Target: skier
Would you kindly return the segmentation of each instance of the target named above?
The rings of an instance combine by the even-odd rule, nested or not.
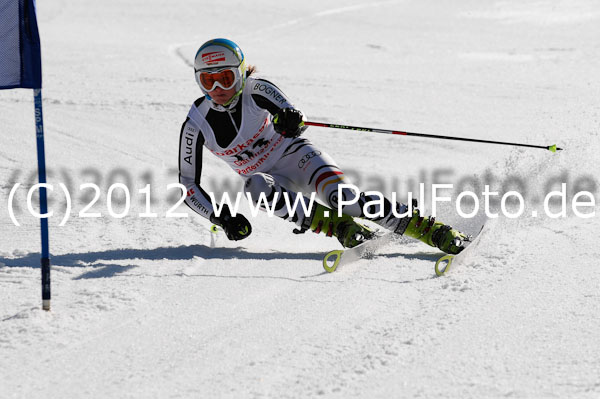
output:
[[[197,52],[194,63],[196,81],[204,95],[194,102],[181,129],[179,157],[180,182],[187,187],[186,204],[196,212],[222,228],[230,240],[240,240],[249,236],[252,230],[250,222],[241,214],[232,215],[226,204],[218,217],[215,213],[209,195],[200,186],[203,146],[226,163],[245,180],[244,189],[256,204],[261,193],[265,193],[270,206],[275,206],[275,215],[296,224],[295,233],[302,233],[309,229],[316,233],[322,232],[328,236],[335,236],[344,247],[353,247],[373,236],[373,230],[355,221],[354,217],[369,219],[388,230],[415,238],[448,253],[456,254],[462,250],[465,235],[431,217],[422,217],[416,209],[409,216],[406,205],[383,199],[383,207],[379,204],[372,205],[372,198],[361,193],[358,201],[342,207],[343,215],[338,217],[338,185],[347,181],[343,172],[332,158],[307,139],[300,137],[306,128],[302,112],[296,108],[277,86],[266,80],[254,76],[255,68],[247,65],[244,55],[238,45],[228,39],[213,39],[203,44]],[[295,203],[297,196],[315,192],[320,203],[315,202],[309,214],[300,205],[292,212],[285,206],[284,193],[288,195],[290,204]],[[347,187],[341,191],[343,198],[355,198],[356,194]],[[366,217],[362,206],[369,201],[369,213],[378,217]],[[302,197],[306,205],[310,202],[306,197]]]

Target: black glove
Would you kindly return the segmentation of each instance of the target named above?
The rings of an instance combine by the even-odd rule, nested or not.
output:
[[[283,108],[276,113],[273,118],[273,123],[275,131],[285,137],[292,138],[299,137],[307,127],[304,124],[304,116],[302,112],[293,108]]]
[[[214,211],[210,217],[210,221],[215,224],[223,228],[229,240],[235,240],[235,241],[243,239],[247,237],[251,234],[252,230],[250,222],[241,214],[237,214],[236,216],[232,216],[228,207],[224,205],[219,217],[215,216]]]

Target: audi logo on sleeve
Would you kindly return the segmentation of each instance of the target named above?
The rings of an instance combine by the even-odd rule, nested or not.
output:
[[[308,161],[312,158],[316,156],[321,155],[321,152],[319,151],[312,151],[303,156],[303,157],[298,163],[298,168],[302,169]]]

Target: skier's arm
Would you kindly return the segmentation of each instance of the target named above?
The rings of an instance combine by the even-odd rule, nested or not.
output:
[[[198,128],[187,118],[182,126],[179,145],[179,180],[186,188],[187,192],[185,202],[191,209],[208,220],[213,213],[213,208],[209,195],[200,187],[200,179],[202,167],[202,153],[204,142],[204,137]]]
[[[240,240],[249,236],[252,230],[249,222],[243,215],[239,214],[232,216],[228,207],[224,204],[218,217],[215,214],[210,197],[200,185],[200,181],[202,161],[202,154],[204,142],[204,137],[200,131],[188,118],[182,127],[180,136],[179,159],[179,177],[180,183],[186,187],[186,196],[185,203],[196,212],[222,228],[227,236],[231,240]]]
[[[269,111],[273,117],[273,122],[275,130],[280,134],[286,137],[299,137],[307,127],[303,124],[305,119],[303,113],[294,107],[288,98],[275,85],[268,81],[263,79],[255,79],[252,83],[251,92],[252,98],[258,106]]]

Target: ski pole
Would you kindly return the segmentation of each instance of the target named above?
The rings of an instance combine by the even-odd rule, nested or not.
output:
[[[383,129],[353,126],[316,122],[308,122],[308,121],[303,124],[309,126],[313,126],[331,128],[360,131],[407,136],[422,137],[426,138],[451,140],[472,142],[504,145],[519,146],[524,147],[545,149],[554,152],[562,150],[562,148],[558,148],[556,144],[548,146],[535,145],[519,143],[486,140],[458,137],[438,135],[419,133],[415,133]]]

